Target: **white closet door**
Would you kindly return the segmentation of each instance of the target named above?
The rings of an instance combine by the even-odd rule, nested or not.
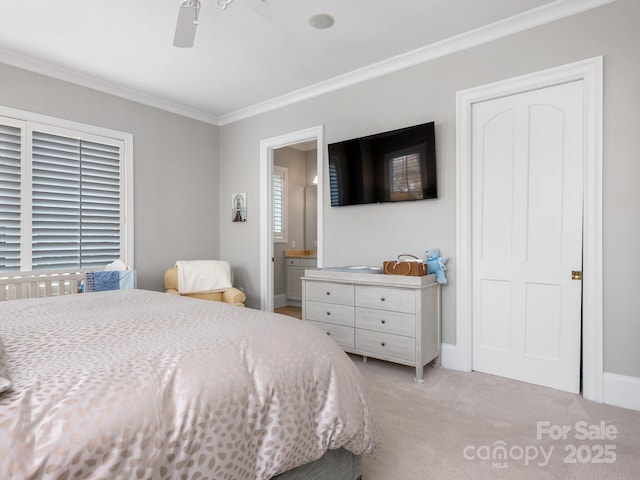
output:
[[[582,230],[584,121],[582,80],[474,104],[472,112],[472,157],[473,329],[473,369],[488,373],[577,393],[580,388],[581,311],[581,281],[572,279],[572,271],[582,271]]]

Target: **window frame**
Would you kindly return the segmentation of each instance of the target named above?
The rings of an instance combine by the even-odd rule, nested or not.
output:
[[[275,243],[288,243],[288,168],[277,165],[274,165],[272,175],[272,190],[274,187],[274,177],[278,176],[282,178],[282,203],[281,207],[282,213],[282,232],[276,232],[275,227],[275,213],[276,209],[275,204],[276,199],[274,191],[273,198],[273,206],[272,204],[274,218],[272,223],[273,241]]]
[[[126,265],[134,266],[134,213],[133,176],[133,135],[129,133],[21,110],[0,105],[0,121],[12,125],[18,125],[21,129],[21,155],[26,160],[21,163],[26,170],[31,172],[31,137],[29,131],[33,130],[50,132],[73,138],[80,138],[84,140],[113,141],[122,143],[120,186],[121,209],[120,258]],[[20,240],[21,250],[20,271],[31,271],[31,259],[24,256],[31,253],[31,226],[29,224]],[[21,188],[21,216],[24,216],[25,209],[31,210],[31,181],[29,175],[22,175],[21,185],[29,185],[28,189]],[[29,247],[25,249],[25,243],[29,243]]]

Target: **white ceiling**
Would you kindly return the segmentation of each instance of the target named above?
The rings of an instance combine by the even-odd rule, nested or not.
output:
[[[588,4],[598,3],[591,0],[235,0],[223,11],[216,6],[215,0],[203,0],[194,48],[188,49],[175,48],[172,44],[180,0],[51,0],[7,1],[0,4],[0,61],[113,93],[215,123],[222,124],[296,95],[322,88],[375,75],[375,67],[401,68],[399,61],[426,49],[441,46],[452,38],[462,40],[470,33],[491,39],[491,28],[503,36],[509,33],[507,26],[530,17],[528,27],[573,13]],[[309,16],[327,12],[336,18],[335,26],[326,30],[313,29],[308,23]]]

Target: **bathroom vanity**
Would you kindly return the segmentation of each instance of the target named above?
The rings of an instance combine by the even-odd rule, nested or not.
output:
[[[312,250],[291,250],[285,252],[285,277],[286,297],[289,304],[300,306],[303,297],[302,290],[302,284],[301,279],[304,275],[306,269],[317,267],[317,258]]]

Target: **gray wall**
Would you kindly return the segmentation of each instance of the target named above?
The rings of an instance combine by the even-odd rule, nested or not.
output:
[[[218,144],[219,128],[214,126],[96,91],[9,66],[0,63],[0,105],[130,133],[134,135],[135,263],[139,288],[155,290],[163,290],[163,272],[177,260],[205,258],[219,258],[219,218],[220,213]],[[230,217],[230,199],[225,204],[225,218]]]
[[[439,198],[420,202],[332,208],[324,201],[324,266],[352,264],[378,265],[400,253],[422,254],[428,247],[439,247],[444,256],[454,257],[456,249],[455,130],[455,93],[460,90],[604,54],[605,68],[604,197],[604,350],[606,371],[640,378],[640,351],[636,344],[640,334],[638,295],[640,282],[636,272],[640,267],[640,214],[640,189],[637,185],[640,174],[640,56],[637,51],[640,3],[635,0],[618,0],[612,4],[537,28],[297,104],[221,127],[220,142],[220,195],[224,200],[235,190],[249,192],[255,212],[259,195],[259,140],[323,124],[326,143],[432,120],[436,122]],[[254,214],[240,231],[224,221],[220,230],[221,255],[243,270],[243,283],[251,306],[259,306],[259,219]],[[455,345],[455,319],[456,258],[450,258],[449,284],[443,288],[443,341]],[[325,177],[325,199],[328,199],[328,181]]]

